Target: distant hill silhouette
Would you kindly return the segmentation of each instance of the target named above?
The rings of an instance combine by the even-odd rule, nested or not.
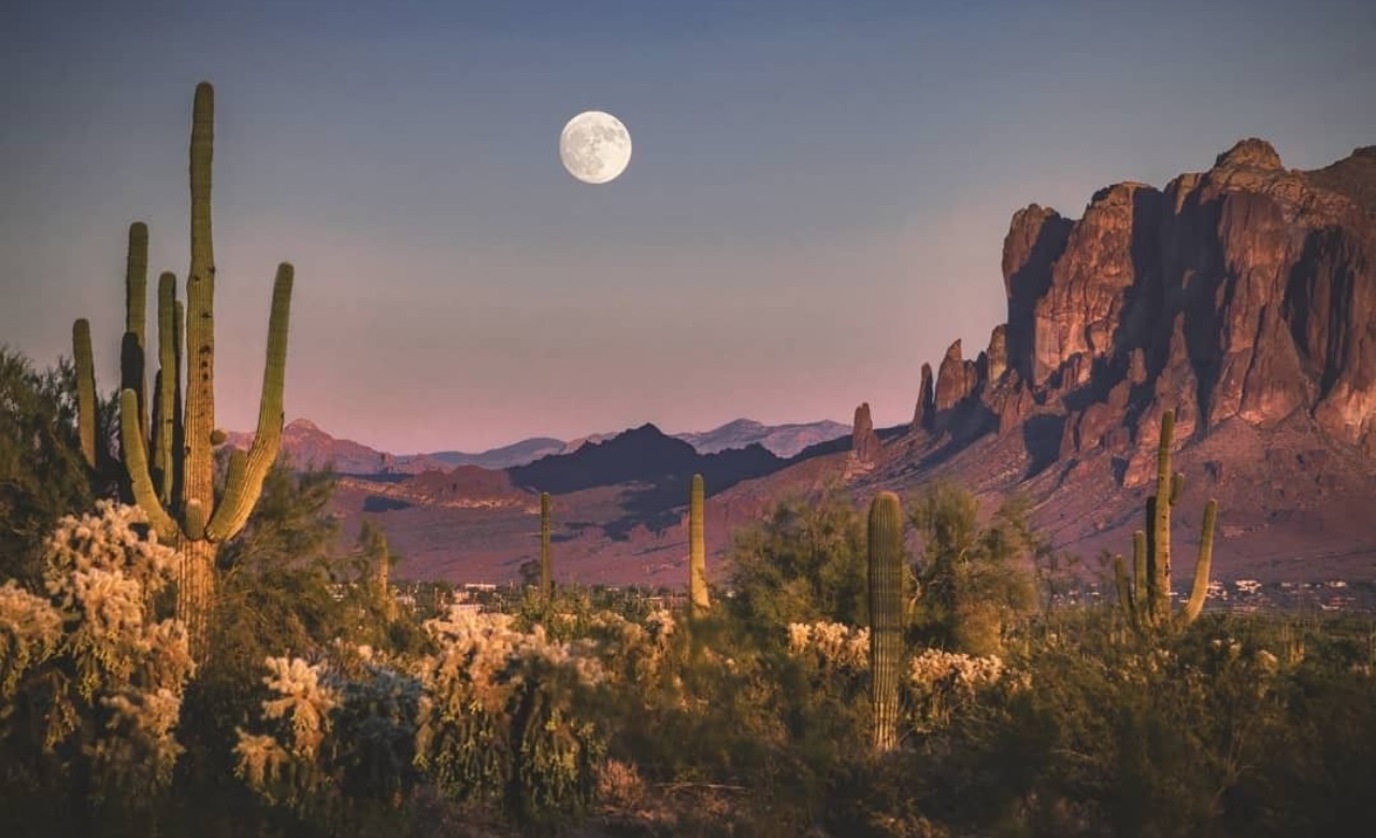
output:
[[[673,436],[689,443],[700,453],[709,454],[732,449],[742,449],[756,443],[775,454],[785,458],[795,456],[810,446],[848,436],[851,431],[850,426],[830,420],[808,423],[791,423],[771,426],[749,419],[736,419],[710,431],[682,433]]]
[[[443,451],[424,454],[398,456],[397,460],[400,465],[405,465],[414,460],[422,459],[441,462],[449,466],[476,466],[488,469],[503,469],[525,465],[546,456],[563,453],[566,446],[565,441],[546,437],[536,437],[477,453],[467,453],[459,451]]]
[[[720,491],[743,480],[765,475],[783,467],[786,462],[757,444],[709,455],[700,454],[688,443],[665,434],[652,424],[648,423],[601,442],[583,445],[570,454],[547,457],[533,463],[507,470],[514,485],[555,494],[565,494],[595,487],[629,483],[655,484],[702,473],[712,491]]]

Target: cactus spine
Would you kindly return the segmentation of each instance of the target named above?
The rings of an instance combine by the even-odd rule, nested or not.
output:
[[[540,534],[540,595],[547,602],[552,598],[551,529],[551,511],[550,496],[548,492],[542,492],[540,496],[541,525]]]
[[[897,743],[898,689],[903,653],[902,596],[903,568],[902,515],[898,495],[885,491],[876,496],[870,506],[868,518],[868,602],[870,621],[871,698],[873,714],[873,747],[881,753],[893,750]]]
[[[705,496],[704,481],[701,474],[695,474],[692,479],[689,510],[689,531],[690,553],[689,561],[690,579],[690,604],[694,614],[706,611],[710,606],[705,564],[704,516]]]
[[[1170,597],[1171,565],[1171,510],[1178,502],[1184,491],[1184,474],[1171,472],[1171,448],[1174,425],[1174,412],[1169,410],[1162,414],[1157,467],[1157,493],[1147,499],[1146,516],[1151,529],[1134,531],[1133,572],[1130,580],[1122,555],[1115,557],[1115,577],[1120,605],[1130,621],[1139,628],[1164,624],[1171,620]],[[1191,594],[1179,617],[1180,625],[1192,624],[1202,610],[1208,589],[1218,502],[1210,498],[1204,510],[1200,547]]]
[[[191,257],[185,311],[176,297],[175,278],[167,272],[160,276],[158,291],[159,366],[153,396],[153,423],[145,416],[145,335],[148,228],[141,223],[131,224],[126,275],[126,328],[121,357],[120,431],[124,465],[136,503],[144,509],[161,539],[175,545],[182,556],[177,572],[177,616],[187,624],[194,656],[202,661],[207,653],[210,614],[214,601],[214,564],[219,545],[240,531],[261,494],[262,482],[277,456],[283,420],[283,389],[293,268],[285,262],[278,266],[273,292],[265,370],[257,429],[250,452],[235,451],[230,459],[223,495],[217,504],[214,483],[214,337],[213,298],[215,274],[211,221],[211,168],[213,153],[213,88],[203,81],[195,91],[190,149]],[[95,419],[93,366],[90,362],[89,329],[82,320],[73,329],[80,393],[92,393],[92,398],[79,397],[79,422],[85,454],[87,438],[93,439],[87,459],[93,458]],[[183,357],[186,361],[184,394],[181,387]]]

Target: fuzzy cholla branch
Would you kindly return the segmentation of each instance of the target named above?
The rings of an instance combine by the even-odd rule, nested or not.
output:
[[[313,759],[319,746],[329,731],[329,712],[337,705],[337,696],[334,690],[321,681],[323,669],[320,665],[312,665],[299,658],[271,657],[264,661],[271,674],[263,678],[264,684],[282,697],[263,701],[262,705],[265,719],[289,719],[291,729],[291,752],[304,759]]]
[[[62,618],[57,609],[46,600],[23,589],[15,581],[11,580],[0,586],[0,700],[8,704],[15,694],[25,674],[50,658],[58,648],[62,632]]]
[[[165,687],[151,692],[129,690],[121,694],[101,699],[101,704],[111,712],[107,724],[108,735],[97,741],[90,749],[93,760],[99,771],[115,780],[105,793],[137,794],[147,788],[164,788],[170,783],[176,762],[185,749],[175,740],[174,730],[179,720],[182,696]]]
[[[794,623],[789,625],[789,650],[795,657],[813,653],[820,668],[860,672],[868,669],[870,633],[868,628],[848,626],[844,624],[823,621],[810,624]]]

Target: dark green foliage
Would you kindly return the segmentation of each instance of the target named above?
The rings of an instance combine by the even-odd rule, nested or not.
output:
[[[114,495],[116,485],[107,471],[93,471],[86,463],[77,429],[77,378],[72,364],[64,360],[55,368],[38,373],[24,355],[0,346],[0,581],[14,577],[37,585],[40,576],[39,548],[62,515],[89,510],[95,498]],[[114,409],[110,401],[96,403],[97,426],[90,440],[98,463],[107,464]]]
[[[867,624],[866,540],[864,519],[848,501],[832,494],[812,505],[797,499],[781,502],[764,523],[738,534],[731,557],[733,597],[729,607],[749,630],[780,639],[785,637],[788,624],[823,620],[855,625]]]
[[[1019,615],[1034,609],[1036,595],[1030,570],[1041,543],[1026,522],[1026,506],[1016,498],[1000,508],[988,525],[980,526],[978,501],[970,492],[949,485],[939,484],[928,489],[911,506],[910,517],[923,542],[917,574],[919,588],[916,626],[921,636],[930,644],[973,654],[986,655],[1001,651],[1004,632]]]

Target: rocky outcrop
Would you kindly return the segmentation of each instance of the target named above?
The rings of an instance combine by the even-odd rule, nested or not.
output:
[[[1131,485],[1150,472],[1151,449],[1163,410],[1175,410],[1179,445],[1208,434],[1208,429],[1233,418],[1267,429],[1303,413],[1329,436],[1376,456],[1376,147],[1357,149],[1351,157],[1313,173],[1286,169],[1272,145],[1250,138],[1219,155],[1208,172],[1182,174],[1162,189],[1130,181],[1096,192],[1078,221],[1036,204],[1015,212],[1004,245],[1002,261],[1009,320],[992,333],[987,354],[974,363],[962,359],[959,340],[946,352],[936,380],[933,406],[940,416],[966,415],[965,406],[978,401],[998,420],[987,427],[1005,434],[1035,414],[1062,415],[1060,458],[1103,449],[1127,462],[1120,479]]]
[[[931,365],[923,362],[921,369],[921,380],[918,399],[911,425],[911,432],[915,434],[922,432],[929,432],[933,430],[936,416],[936,411],[933,379]]]
[[[1033,204],[1015,213],[1003,246],[1002,269],[1008,305],[1008,318],[1006,326],[1006,342],[1009,364],[1025,380],[1031,380],[1033,375],[1035,309],[1038,301],[1046,295],[1051,283],[1053,265],[1064,251],[1073,222],[1060,216],[1055,210]]]
[[[948,348],[939,367],[938,376],[935,386],[934,403],[938,414],[950,410],[973,394],[980,380],[977,363],[963,359],[961,342],[958,338]]]
[[[1008,367],[1007,342],[1007,324],[1000,324],[993,329],[987,353],[987,381],[992,382],[998,382],[1003,376]]]
[[[882,443],[872,423],[869,403],[862,403],[855,411],[852,429],[852,454],[854,459],[861,463],[872,464],[877,461]]]

